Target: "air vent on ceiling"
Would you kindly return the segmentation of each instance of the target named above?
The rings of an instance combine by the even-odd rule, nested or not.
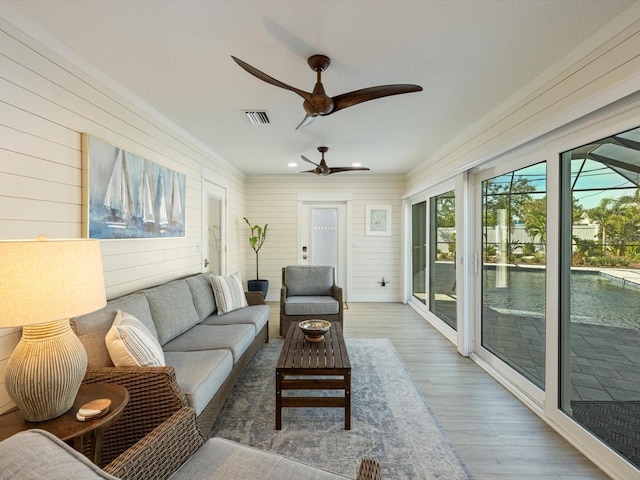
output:
[[[266,112],[264,111],[245,111],[246,114],[251,123],[255,125],[270,124],[270,122]]]

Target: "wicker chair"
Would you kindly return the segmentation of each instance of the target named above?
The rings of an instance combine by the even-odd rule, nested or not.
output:
[[[280,336],[286,335],[290,324],[310,319],[322,319],[331,322],[339,322],[343,326],[343,303],[342,288],[335,284],[335,269],[330,266],[308,266],[297,265],[282,267],[282,283],[280,301]]]
[[[105,471],[123,480],[163,480],[168,478],[182,465],[188,461],[203,446],[205,442],[195,422],[195,412],[189,406],[179,410],[133,446],[120,455],[104,468]],[[379,463],[375,459],[369,458],[362,458],[356,480],[380,480],[381,476]],[[206,471],[208,466],[204,463],[198,467]]]

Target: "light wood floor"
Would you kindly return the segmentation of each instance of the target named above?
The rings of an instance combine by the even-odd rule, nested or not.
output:
[[[588,480],[609,478],[487,374],[472,361],[459,355],[452,344],[443,337],[409,306],[393,303],[351,303],[345,313],[344,337],[370,338],[385,337],[391,340],[423,393],[435,415],[449,435],[466,465],[477,480]],[[279,304],[271,303],[270,337],[278,337],[279,319]]]

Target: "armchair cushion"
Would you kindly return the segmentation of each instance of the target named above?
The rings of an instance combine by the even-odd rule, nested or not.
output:
[[[335,298],[327,296],[291,296],[286,299],[285,304],[285,313],[288,315],[322,315],[339,314],[339,304]]]
[[[332,296],[332,290],[334,283],[334,274],[333,267],[327,266],[305,266],[297,265],[295,266],[289,266],[285,267],[284,283],[287,287],[287,296]]]
[[[119,480],[103,471],[93,464],[82,454],[74,450],[51,434],[43,430],[33,429],[16,434],[0,443],[0,469],[2,478],[17,480],[39,479],[72,480],[89,480],[93,479],[114,480]]]
[[[331,480],[342,479],[346,477],[313,467],[297,461],[242,445],[222,438],[211,438],[186,462],[171,476],[169,480],[196,479],[206,480],[247,479],[292,480]]]

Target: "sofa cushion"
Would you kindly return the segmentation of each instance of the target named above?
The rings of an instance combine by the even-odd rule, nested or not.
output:
[[[105,341],[111,358],[116,367],[131,366],[165,366],[165,361],[164,354],[160,345],[156,337],[150,333],[148,329],[135,317],[125,312],[118,311],[116,315],[112,326],[106,336]]]
[[[171,476],[169,480],[189,480],[196,479],[203,480],[252,479],[275,480],[331,480],[347,478],[279,455],[259,450],[224,439],[215,437],[208,440],[200,449]]]
[[[33,429],[19,433],[0,442],[0,476],[5,479],[20,480],[44,479],[51,480],[89,480],[96,479],[117,480],[117,478],[106,473],[90,462],[87,458],[44,430]]]
[[[160,344],[163,345],[189,329],[193,326],[199,323],[200,319],[196,310],[190,288],[185,280],[176,280],[160,286],[145,290],[143,292],[147,298],[152,317],[155,324]]]
[[[88,367],[97,368],[108,366],[114,366],[108,351],[105,341],[106,334],[112,326],[115,315],[119,309],[136,317],[157,338],[157,333],[146,297],[141,293],[134,293],[129,295],[109,301],[105,307],[92,313],[71,319],[71,327],[83,344],[88,355]]]
[[[287,266],[285,269],[285,283],[287,287],[287,296],[295,296],[300,295],[307,296],[311,295],[318,296],[331,296],[333,292],[332,288],[334,284],[334,273],[332,267],[324,266]]]
[[[267,322],[270,315],[269,305],[253,305],[221,315],[214,314],[209,316],[200,323],[204,325],[221,325],[244,324],[251,324],[255,326],[255,336],[259,333]]]
[[[185,394],[189,406],[194,408],[197,415],[201,413],[219,389],[231,372],[233,365],[233,357],[230,350],[226,349],[184,352],[165,352],[166,363],[174,368],[178,385]]]
[[[237,272],[231,275],[223,276],[210,275],[210,280],[213,290],[218,314],[220,315],[248,306],[239,272]]]
[[[293,297],[287,297],[285,304],[285,314],[290,315],[311,315],[316,314],[320,315],[335,314],[339,314],[339,304],[333,297],[321,296],[295,296]]]
[[[201,324],[193,327],[179,336],[164,345],[163,348],[166,357],[167,352],[184,352],[217,349],[225,349],[232,350],[234,365],[251,344],[255,337],[255,330],[254,326],[249,324],[223,325],[214,326]]]
[[[195,307],[198,313],[200,321],[204,319],[213,313],[216,309],[215,299],[209,278],[210,272],[197,275],[185,279],[191,291]]]

